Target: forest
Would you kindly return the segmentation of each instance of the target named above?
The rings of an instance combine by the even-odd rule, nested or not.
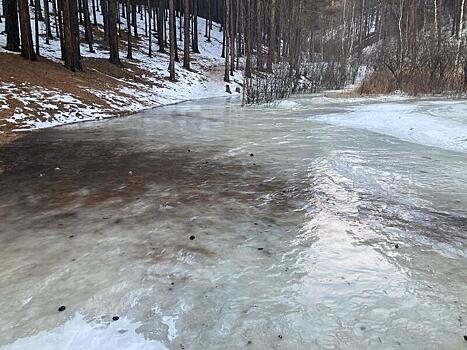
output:
[[[467,86],[467,67],[465,37],[465,0],[201,0],[150,0],[146,1],[92,0],[3,0],[2,5],[7,43],[5,48],[10,51],[20,51],[24,59],[33,60],[41,54],[40,35],[46,39],[57,37],[60,41],[62,59],[66,67],[73,71],[82,69],[80,54],[80,42],[86,42],[89,51],[93,53],[94,37],[93,27],[104,27],[104,45],[109,48],[109,61],[116,65],[120,65],[119,46],[125,46],[127,58],[132,58],[132,41],[140,35],[149,36],[147,53],[150,57],[154,49],[170,55],[169,78],[175,80],[175,61],[183,60],[183,67],[190,70],[190,54],[199,52],[199,33],[204,33],[204,40],[210,40],[213,22],[220,23],[223,34],[222,56],[225,60],[225,82],[237,69],[244,72],[245,97],[247,102],[284,97],[296,92],[338,89],[355,82],[359,75],[365,77],[359,89],[363,93],[383,93],[401,91],[411,94],[423,94],[465,91]],[[198,28],[198,17],[206,18],[206,28]],[[144,20],[145,28],[138,28],[137,16]],[[103,23],[99,23],[96,13],[100,13]],[[80,37],[80,27],[85,34]]]

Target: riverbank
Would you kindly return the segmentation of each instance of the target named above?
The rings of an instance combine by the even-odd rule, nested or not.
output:
[[[98,120],[130,114],[161,106],[198,98],[214,97],[226,95],[223,79],[222,33],[215,23],[209,43],[200,31],[200,54],[192,54],[191,70],[183,69],[181,62],[176,62],[176,82],[169,81],[168,76],[169,54],[159,53],[153,39],[152,57],[148,57],[149,38],[142,34],[133,41],[133,59],[126,59],[126,47],[122,40],[120,47],[121,68],[111,64],[108,60],[108,49],[97,40],[94,47],[95,53],[90,53],[86,44],[81,43],[81,52],[83,59],[83,71],[74,73],[65,69],[60,59],[60,45],[58,39],[51,40],[46,50],[41,50],[41,57],[35,62],[25,60],[18,55],[4,50],[6,40],[3,21],[0,25],[0,82],[0,144],[11,141],[18,132],[44,128],[84,121]],[[241,82],[241,75],[239,71],[233,80],[233,94]],[[99,26],[94,31],[95,38],[102,38],[104,29]],[[205,28],[204,19],[199,19],[199,28]],[[183,52],[179,50],[179,56],[183,58]],[[179,47],[183,46],[180,40]]]

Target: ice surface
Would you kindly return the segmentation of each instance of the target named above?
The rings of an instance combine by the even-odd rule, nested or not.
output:
[[[355,109],[388,111],[394,109],[406,113],[405,104],[441,123],[462,122],[461,116],[451,117],[451,111],[465,108],[454,102],[415,100],[384,103],[303,96],[289,100],[293,108],[242,108],[237,102],[213,99],[164,107],[135,116],[38,131],[0,149],[0,160],[5,170],[0,179],[0,316],[0,350],[52,350],[117,349],[235,349],[248,347],[254,349],[462,349],[465,345],[467,310],[467,209],[467,160],[465,153],[403,140],[383,133],[322,122],[324,117],[352,118]],[[56,310],[61,304],[68,307],[63,313]],[[113,315],[121,316],[119,322],[110,321]]]
[[[350,113],[326,115],[311,118],[314,120],[341,126],[367,130],[395,137],[403,140],[428,146],[438,147],[463,152],[467,152],[467,121],[465,117],[467,112],[467,101],[458,101],[426,102],[421,104],[408,102],[404,103],[377,103],[353,106]],[[440,103],[442,106],[437,107]]]
[[[158,341],[146,339],[143,334],[138,334],[137,331],[138,324],[125,319],[119,319],[117,322],[109,321],[99,324],[94,324],[88,323],[82,315],[76,314],[72,319],[68,320],[62,325],[50,331],[43,331],[33,336],[21,339],[13,344],[2,347],[2,350],[30,350],[34,349],[47,350],[151,350],[166,350],[167,348]]]

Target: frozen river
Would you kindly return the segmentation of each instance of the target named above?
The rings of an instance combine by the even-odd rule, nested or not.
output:
[[[271,349],[467,349],[467,223],[467,101],[388,99],[341,99],[315,96],[299,97],[270,108],[238,107],[238,101],[206,100],[165,107],[127,118],[69,126],[32,133],[0,150],[0,252],[0,350]]]

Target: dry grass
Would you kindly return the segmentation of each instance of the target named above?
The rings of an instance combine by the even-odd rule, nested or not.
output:
[[[465,92],[463,71],[459,68],[453,67],[446,69],[441,77],[437,72],[433,73],[428,69],[423,69],[415,67],[410,67],[397,73],[397,77],[387,69],[383,68],[375,70],[366,76],[358,90],[360,94],[370,95],[375,94],[385,94],[392,93],[396,91],[400,91],[411,96],[453,93],[461,93]]]

